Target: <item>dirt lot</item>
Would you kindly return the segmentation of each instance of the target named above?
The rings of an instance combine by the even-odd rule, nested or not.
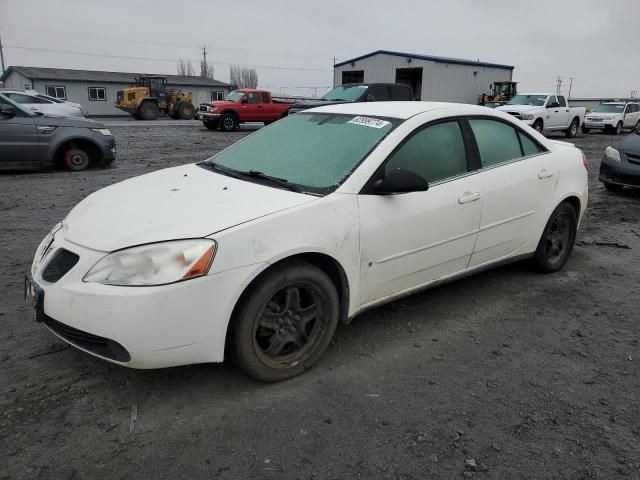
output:
[[[640,279],[640,191],[608,194],[596,180],[600,156],[614,137],[597,134],[575,139],[591,161],[590,205],[572,258],[563,272],[545,277],[518,263],[434,289],[359,316],[350,326],[340,326],[333,345],[315,369],[286,383],[265,386],[249,380],[231,365],[203,365],[154,371],[136,371],[114,366],[67,347],[41,326],[31,322],[23,305],[23,275],[41,238],[84,196],[106,185],[157,169],[203,159],[244,136],[247,130],[233,134],[211,133],[196,122],[115,122],[110,125],[117,137],[119,158],[110,169],[73,173],[0,174],[1,250],[0,262],[0,479],[338,479],[442,479],[471,477],[501,479],[640,479]]]

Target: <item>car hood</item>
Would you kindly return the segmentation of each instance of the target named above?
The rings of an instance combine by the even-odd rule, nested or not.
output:
[[[167,240],[204,237],[249,221],[314,200],[318,197],[275,188],[229,177],[195,165],[191,164],[162,170],[130,179],[110,186],[91,194],[77,205],[64,220],[65,239],[89,248],[107,252],[131,246]]]
[[[240,102],[226,101],[211,101],[213,102],[208,102],[207,105],[214,106],[219,107],[217,108],[230,107],[236,107],[242,104],[238,103]]]
[[[628,154],[636,155],[640,156],[640,134],[632,133],[623,138],[623,140],[613,145],[614,148]]]
[[[526,105],[504,105],[496,108],[498,111],[522,113],[537,110],[543,109],[545,108],[540,106]]]
[[[34,119],[36,125],[63,127],[94,128],[106,128],[104,124],[83,117],[59,115],[48,113],[41,116],[35,116]]]

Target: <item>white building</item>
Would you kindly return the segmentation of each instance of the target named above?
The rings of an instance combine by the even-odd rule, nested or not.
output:
[[[117,116],[130,114],[114,108],[117,91],[135,85],[135,79],[141,73],[133,73],[98,71],[12,66],[0,77],[0,82],[4,82],[4,88],[35,90],[54,97],[82,104],[88,116]],[[230,85],[213,79],[191,76],[166,75],[168,86],[187,92],[193,92],[193,102],[196,107],[201,103],[224,98],[234,87]]]
[[[337,86],[348,83],[403,83],[412,86],[417,99],[427,101],[443,101],[476,104],[482,92],[488,92],[494,81],[512,81],[513,66],[476,61],[380,50],[334,65],[334,85]]]

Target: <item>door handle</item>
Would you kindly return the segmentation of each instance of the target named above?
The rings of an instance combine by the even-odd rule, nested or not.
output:
[[[464,204],[472,202],[474,202],[480,199],[481,195],[479,192],[465,192],[458,200],[459,204]]]
[[[554,174],[554,172],[546,169],[542,169],[538,174],[538,178],[540,179],[544,179],[552,177]]]

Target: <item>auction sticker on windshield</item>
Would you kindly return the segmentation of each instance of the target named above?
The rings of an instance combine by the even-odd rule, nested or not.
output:
[[[378,119],[369,117],[358,116],[354,118],[350,121],[348,123],[365,126],[380,129],[385,127],[391,123],[388,121]]]

